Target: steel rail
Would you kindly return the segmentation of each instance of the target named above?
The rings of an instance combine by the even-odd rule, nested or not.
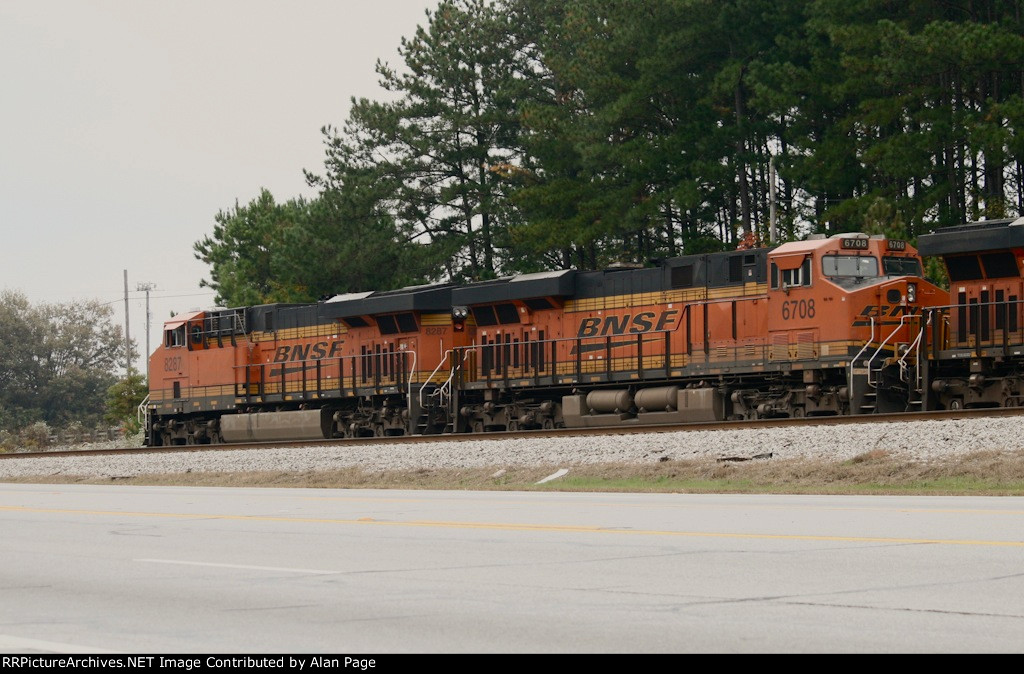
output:
[[[553,437],[620,435],[643,433],[675,433],[696,431],[843,425],[855,424],[894,423],[913,421],[934,421],[994,417],[1024,416],[1024,408],[986,408],[974,409],[834,416],[815,416],[799,418],[786,418],[648,425],[626,424],[620,426],[502,431],[475,433],[328,439],[330,440],[273,441],[253,443],[186,445],[108,449],[90,449],[0,453],[0,460],[10,460],[48,457],[97,456],[125,454],[247,450],[277,448],[312,448],[354,445],[376,445],[411,444],[438,442],[466,442]]]

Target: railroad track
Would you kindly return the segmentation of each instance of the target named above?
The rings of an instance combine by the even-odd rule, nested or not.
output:
[[[550,430],[502,431],[480,433],[413,436],[398,436],[322,440],[280,441],[208,445],[183,445],[110,449],[91,449],[30,452],[0,453],[0,459],[11,460],[45,457],[88,456],[246,450],[266,448],[311,447],[333,447],[349,445],[398,444],[412,444],[442,442],[473,442],[483,440],[500,440],[558,437],[625,435],[640,433],[674,433],[692,431],[769,428],[800,426],[835,426],[870,423],[893,423],[913,421],[966,419],[971,418],[1024,416],[1024,408],[987,408],[963,410],[896,413],[859,416],[829,416],[735,421],[583,428],[563,428]]]

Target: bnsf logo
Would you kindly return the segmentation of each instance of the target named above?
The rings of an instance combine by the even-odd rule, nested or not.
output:
[[[875,319],[876,324],[889,325],[894,325],[900,321],[884,319],[893,319],[902,316],[906,311],[906,307],[899,305],[869,305],[860,313],[853,323],[853,326],[858,327],[867,326],[871,325],[871,319]]]
[[[577,338],[583,338],[613,335],[637,334],[655,331],[669,330],[677,326],[679,310],[663,310],[660,314],[653,312],[642,312],[634,315],[628,314],[586,318],[581,321],[577,334]]]
[[[300,361],[310,359],[333,358],[340,355],[344,340],[336,340],[330,342],[324,341],[308,344],[300,344],[280,347],[276,349],[273,362]]]

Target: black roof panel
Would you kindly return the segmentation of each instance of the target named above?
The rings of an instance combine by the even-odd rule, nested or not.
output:
[[[490,281],[476,283],[452,289],[451,299],[453,304],[466,306],[553,296],[569,296],[575,293],[576,286],[575,282],[576,274],[575,269],[558,271],[527,274]]]
[[[325,319],[334,319],[365,315],[377,315],[412,311],[419,312],[448,312],[451,306],[452,284],[436,284],[435,285],[417,286],[390,291],[378,291],[367,293],[355,293],[338,296],[319,304],[321,317]]]
[[[921,256],[938,256],[1024,247],[1024,218],[1019,219],[1003,219],[974,222],[940,229],[932,233],[919,236],[917,248]]]

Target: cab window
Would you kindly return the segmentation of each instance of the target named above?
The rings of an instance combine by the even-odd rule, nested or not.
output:
[[[822,272],[825,277],[852,277],[856,278],[875,277],[879,276],[879,267],[877,258],[870,256],[844,255],[827,255],[822,258]]]
[[[185,345],[185,325],[182,325],[177,328],[165,331],[165,346],[170,347],[180,347]]]
[[[892,276],[921,276],[921,265],[918,259],[911,257],[905,257],[885,256],[883,259],[883,267],[885,275]]]
[[[801,286],[811,286],[811,261],[809,257],[803,261],[799,268],[781,270],[782,287],[785,288]]]
[[[808,258],[802,262],[801,266],[793,269],[780,270],[774,261],[770,263],[770,285],[771,289],[779,289],[781,279],[782,289],[798,286],[811,286],[811,260]]]

